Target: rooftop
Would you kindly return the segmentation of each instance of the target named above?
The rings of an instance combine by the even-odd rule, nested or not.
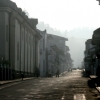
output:
[[[68,41],[68,39],[63,37],[51,34],[48,34],[54,37],[52,38],[55,38],[63,40]]]

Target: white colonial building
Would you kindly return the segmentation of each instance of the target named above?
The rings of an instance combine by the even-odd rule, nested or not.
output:
[[[11,62],[11,66],[5,70],[9,70],[10,73],[6,73],[9,74],[10,78],[17,78],[21,77],[21,73],[24,73],[25,76],[33,76],[33,75],[35,72],[35,67],[39,67],[39,57],[38,53],[39,47],[38,41],[39,41],[41,37],[39,33],[36,30],[36,25],[38,24],[38,20],[36,19],[29,19],[27,15],[22,11],[22,9],[17,7],[15,3],[9,0],[0,0],[0,58],[2,58],[1,60],[9,61]]]

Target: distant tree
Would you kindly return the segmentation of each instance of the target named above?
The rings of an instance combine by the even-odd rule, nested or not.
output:
[[[55,28],[53,28],[48,24],[43,23],[45,22],[39,22],[37,26],[37,28],[43,31],[45,28],[47,31],[47,33],[56,35],[64,37],[67,37],[67,31],[62,32],[59,30]]]

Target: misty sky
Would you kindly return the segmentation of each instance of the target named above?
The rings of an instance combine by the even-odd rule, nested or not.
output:
[[[72,56],[72,59],[74,59],[74,63],[76,67],[81,61],[82,61],[84,56],[83,52],[85,49],[85,43],[86,39],[92,38],[93,30],[94,30],[99,27],[100,27],[100,22],[99,24],[100,18],[100,6],[98,1],[94,0],[11,0],[15,2],[16,2],[17,6],[20,7],[27,12],[28,12],[29,17],[36,18],[38,18],[39,22],[43,22],[46,24],[50,24],[48,25],[54,29],[55,29],[59,30],[63,32],[65,31],[67,32],[66,35],[69,39],[68,43],[67,43],[70,48],[70,52]],[[77,55],[79,55],[80,54],[79,58]],[[41,30],[41,26],[39,26],[40,28]],[[55,33],[51,33],[49,34],[53,34]],[[65,32],[64,34],[61,36],[64,36]],[[48,28],[47,31],[48,33]],[[74,43],[74,47],[73,45]]]
[[[98,3],[98,1],[94,0],[11,0],[17,3],[17,5],[28,12],[30,17],[38,18],[40,22],[41,21],[42,21],[49,24],[51,27],[56,28],[60,30],[70,30],[74,28],[83,27],[87,27],[92,28],[92,27],[96,28],[100,26],[100,23],[97,22],[100,20],[100,7]]]

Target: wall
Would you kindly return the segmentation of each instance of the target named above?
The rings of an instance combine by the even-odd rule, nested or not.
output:
[[[0,11],[0,60],[3,56],[3,59],[8,60],[9,60],[9,14],[5,11]]]
[[[40,45],[39,43],[40,49],[38,50],[40,50],[39,54],[42,50],[42,54],[40,54],[40,75],[41,77],[45,77],[46,76],[46,72],[47,68],[46,70],[47,65],[46,67],[46,60],[47,62],[46,57],[46,48],[47,44],[46,46],[47,39],[46,41],[47,36],[46,35],[48,34],[43,31],[40,31],[40,35],[43,37],[40,39]]]

